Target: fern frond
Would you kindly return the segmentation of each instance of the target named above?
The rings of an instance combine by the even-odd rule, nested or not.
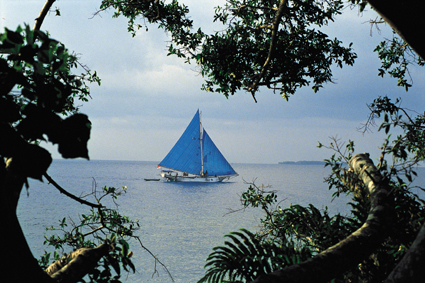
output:
[[[208,270],[205,275],[198,283],[204,282],[209,283],[213,283],[250,281],[254,279],[259,275],[264,273],[273,271],[277,266],[272,258],[276,256],[276,251],[277,247],[269,244],[262,243],[255,234],[245,229],[241,229],[240,231],[232,232],[224,236],[229,240],[224,241],[224,246],[215,247],[212,253],[208,256],[205,268]]]

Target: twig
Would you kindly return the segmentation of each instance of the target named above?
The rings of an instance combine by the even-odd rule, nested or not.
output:
[[[53,4],[56,0],[46,0],[46,2],[40,12],[39,16],[35,19],[34,30],[35,31],[40,30],[42,24],[48,12]]]
[[[44,176],[48,181],[50,183],[55,187],[62,193],[74,200],[82,204],[88,205],[88,206],[96,208],[99,208],[104,207],[100,204],[96,204],[89,202],[74,195],[70,193],[64,189],[58,184],[46,173],[45,172]]]

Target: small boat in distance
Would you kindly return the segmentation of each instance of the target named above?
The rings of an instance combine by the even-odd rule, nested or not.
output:
[[[159,164],[157,168],[166,168],[161,171],[161,176],[170,182],[222,182],[238,175],[232,167],[227,161],[213,142],[201,124],[200,114],[199,109],[182,135],[174,146],[166,156]]]

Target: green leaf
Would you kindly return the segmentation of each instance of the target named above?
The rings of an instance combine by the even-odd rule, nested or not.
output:
[[[115,258],[109,257],[108,260],[109,263],[113,268],[118,275],[122,274],[120,273],[121,271],[119,261]]]
[[[122,251],[122,255],[123,257],[127,257],[127,256],[129,253],[129,246],[128,242],[123,239],[120,239],[119,242],[122,246],[123,247]]]
[[[21,26],[20,28],[19,26],[16,32],[5,28],[7,40],[14,44],[19,45],[24,43],[24,41],[22,35],[20,34],[22,30]]]

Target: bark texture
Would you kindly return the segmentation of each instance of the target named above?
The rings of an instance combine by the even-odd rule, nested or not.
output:
[[[390,223],[390,209],[388,201],[389,188],[381,183],[381,176],[371,160],[368,154],[358,154],[353,157],[350,162],[350,171],[363,181],[365,187],[369,190],[371,201],[371,208],[366,221],[360,228],[343,241],[305,262],[295,265],[267,274],[259,276],[254,282],[257,283],[298,282],[302,283],[307,282],[327,282],[336,277],[340,276],[347,270],[358,264],[362,259],[366,258],[376,249],[387,234],[387,230]]]
[[[96,266],[98,261],[105,255],[109,252],[109,245],[103,244],[95,248],[89,249],[85,248],[79,249],[71,253],[59,261],[57,261],[51,265],[46,269],[46,273],[50,275],[55,281],[55,282],[68,283],[76,282],[85,276],[89,271],[93,270]]]

